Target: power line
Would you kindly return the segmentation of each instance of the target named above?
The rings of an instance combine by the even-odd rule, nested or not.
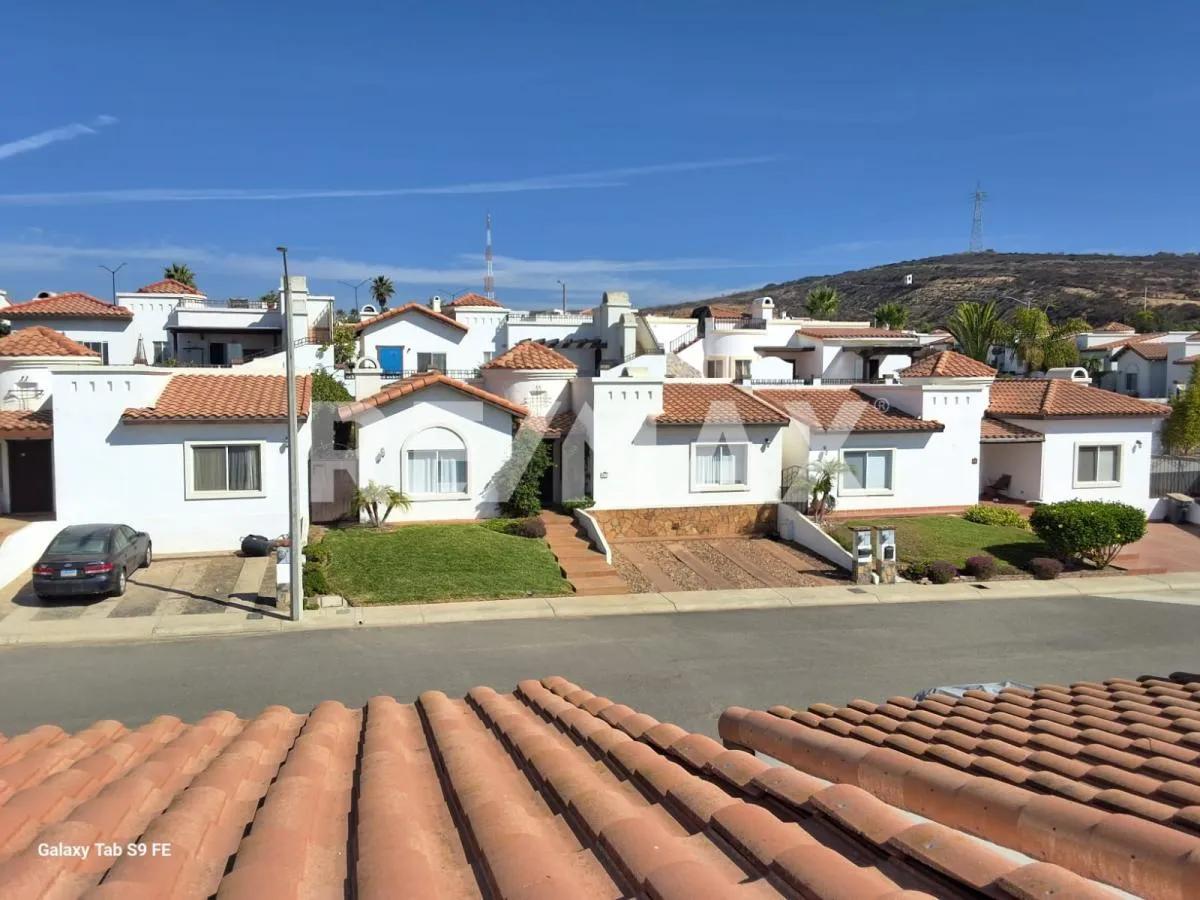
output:
[[[983,239],[983,205],[987,198],[987,193],[982,190],[979,182],[977,182],[976,188],[972,194],[973,206],[973,212],[969,252],[975,253],[982,252],[984,248]]]

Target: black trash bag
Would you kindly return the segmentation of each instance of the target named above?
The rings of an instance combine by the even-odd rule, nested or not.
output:
[[[261,557],[269,555],[273,547],[273,541],[262,535],[249,535],[242,538],[241,549],[243,555],[249,557]]]

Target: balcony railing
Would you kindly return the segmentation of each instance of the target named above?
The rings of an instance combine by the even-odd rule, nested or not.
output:
[[[713,330],[761,330],[766,328],[766,322],[762,319],[741,317],[737,318],[711,317],[706,320]]]
[[[344,374],[346,378],[353,379],[358,374],[369,376],[379,375],[382,381],[387,382],[393,381],[433,372],[438,372],[448,377],[463,381],[478,379],[481,374],[481,369],[448,369],[443,371],[434,369],[416,370],[408,370],[389,372],[371,368],[363,368],[356,373],[355,370],[346,370]]]
[[[895,383],[895,379],[887,377],[867,378],[839,378],[809,377],[808,378],[780,379],[770,379],[754,378],[747,380],[752,386],[845,386],[874,384],[874,385]]]
[[[507,317],[510,322],[522,323],[555,324],[590,324],[593,320],[592,314],[568,313],[564,314],[548,311],[509,311]]]
[[[176,309],[208,309],[233,310],[277,311],[279,307],[278,302],[247,298],[228,298],[224,299],[201,297],[179,299]]]
[[[699,331],[698,326],[694,326],[668,342],[666,348],[667,352],[675,353],[699,339]]]

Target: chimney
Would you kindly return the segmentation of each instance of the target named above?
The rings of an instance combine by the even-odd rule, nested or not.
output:
[[[773,319],[774,307],[774,303],[772,298],[768,296],[758,298],[751,302],[751,317],[758,320],[769,321]]]
[[[1076,367],[1068,366],[1048,369],[1045,374],[1047,379],[1068,380],[1076,383],[1091,384],[1091,379],[1086,369],[1082,367]]]
[[[430,307],[432,311],[441,313],[442,308],[442,298],[438,295],[433,295],[430,299]]]

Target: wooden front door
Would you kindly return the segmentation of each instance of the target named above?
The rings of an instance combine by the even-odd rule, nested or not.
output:
[[[10,440],[7,446],[11,512],[16,513],[48,512],[53,510],[52,440]]]

